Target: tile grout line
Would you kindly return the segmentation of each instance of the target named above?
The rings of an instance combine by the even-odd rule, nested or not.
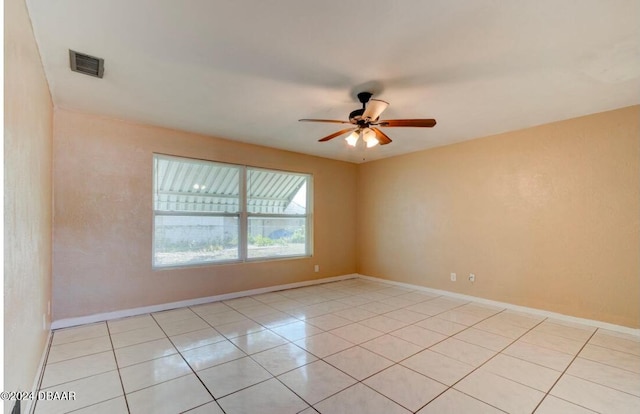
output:
[[[172,345],[177,350],[180,357],[195,376],[219,408],[224,412],[218,403],[216,399],[195,370],[191,366],[178,349],[175,344],[167,334],[154,316],[151,313],[150,315],[159,327],[169,341]],[[178,378],[185,377],[191,374],[185,374],[185,375],[177,377]],[[145,388],[149,388],[152,386],[158,385],[157,383]],[[176,379],[174,378],[163,382],[167,382]],[[192,407],[186,410],[187,411],[197,407]],[[191,307],[186,307],[192,312],[195,314],[190,308]],[[205,321],[207,324],[209,322]],[[214,330],[216,329],[212,327]]]
[[[532,412],[535,413],[538,409],[542,403],[547,397],[551,391],[564,376],[569,368],[578,357],[579,354],[593,337],[600,328],[596,328],[596,329],[591,335],[585,342],[580,349],[574,356],[572,359],[562,372],[561,374],[552,385],[545,394],[545,396],[541,399]],[[572,404],[579,405],[574,403]]]
[[[107,323],[105,322],[110,343],[111,343],[111,350],[113,354],[114,361],[116,365],[116,369],[118,373],[118,376],[123,394],[124,399],[128,414],[130,411],[127,395],[125,389],[124,391],[124,386],[120,370],[115,352],[115,348],[112,340],[111,335],[110,329]]]
[[[454,388],[454,386],[461,382],[497,356],[497,355],[501,354],[503,350],[507,348],[516,342],[525,335],[536,327],[543,323],[548,318],[544,318],[536,324],[530,328],[510,343],[481,364],[476,367],[468,373],[458,380],[452,384],[444,391],[436,396],[428,403],[421,407],[418,411],[425,407],[434,400],[443,394],[451,389],[453,389],[492,407],[503,411],[505,411],[485,401],[483,401],[460,390]],[[507,309],[503,309],[503,310],[480,321],[475,324],[468,327],[467,329],[471,328],[477,324],[492,317],[496,315],[501,314],[507,311]],[[426,349],[428,349],[438,344],[435,344]],[[449,358],[451,358],[446,355],[438,353]],[[437,352],[436,350],[431,352]],[[510,380],[514,382],[516,381]]]

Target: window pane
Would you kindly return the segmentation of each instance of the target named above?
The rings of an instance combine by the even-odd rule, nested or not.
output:
[[[252,258],[306,255],[306,218],[256,217],[249,217],[248,226],[248,257]]]
[[[247,210],[249,213],[270,214],[306,214],[306,184],[308,177],[307,175],[248,168],[247,173]]]
[[[156,215],[155,220],[154,245],[154,265],[159,267],[166,266],[187,265],[239,259],[238,242],[238,217],[220,216],[168,216]]]
[[[156,211],[189,212],[236,213],[240,211],[239,183],[241,167],[232,165],[199,160],[176,158],[156,155],[154,207]]]

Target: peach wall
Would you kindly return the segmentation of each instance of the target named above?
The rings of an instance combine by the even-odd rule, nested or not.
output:
[[[251,289],[352,273],[356,271],[355,225],[357,165],[188,133],[56,109],[54,127],[54,174],[55,204],[53,314],[55,320],[210,296]],[[152,162],[153,152],[294,171],[312,173],[314,177],[314,257],[308,258],[152,271]],[[314,273],[314,264],[320,264],[320,272]]]
[[[5,72],[4,165],[4,206],[5,210],[4,227],[4,303],[5,317],[4,389],[9,391],[26,390],[30,391],[35,381],[39,362],[46,345],[49,329],[48,303],[51,297],[52,171],[52,102],[24,0],[6,0],[5,8],[4,68]],[[4,411],[9,412],[14,402],[6,402]]]
[[[640,202],[640,105],[489,137],[360,165],[358,173],[358,273],[435,288],[637,328],[640,324]],[[478,280],[472,284],[466,279],[472,271]],[[457,272],[458,282],[450,282],[450,272]]]

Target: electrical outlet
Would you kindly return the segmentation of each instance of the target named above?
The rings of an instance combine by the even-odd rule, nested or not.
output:
[[[456,273],[451,273],[450,276],[450,280],[453,282],[455,282],[457,278],[457,277]]]
[[[474,281],[475,283],[475,274],[471,273],[469,275],[469,281],[473,283]]]
[[[314,271],[317,272],[319,272],[320,268],[319,265],[316,264],[314,267]]]

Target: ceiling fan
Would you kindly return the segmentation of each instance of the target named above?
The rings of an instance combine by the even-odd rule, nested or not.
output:
[[[393,141],[377,127],[432,127],[436,125],[436,119],[412,119],[380,120],[379,118],[382,112],[390,105],[384,101],[376,99],[371,99],[372,93],[366,92],[362,92],[357,95],[358,99],[362,104],[362,109],[353,110],[349,115],[349,121],[321,119],[301,119],[298,121],[307,122],[317,122],[351,124],[355,126],[338,131],[321,139],[318,142],[325,142],[345,134],[352,132],[345,138],[349,146],[355,147],[360,138],[365,142],[367,149],[379,144],[384,145],[391,143]]]

